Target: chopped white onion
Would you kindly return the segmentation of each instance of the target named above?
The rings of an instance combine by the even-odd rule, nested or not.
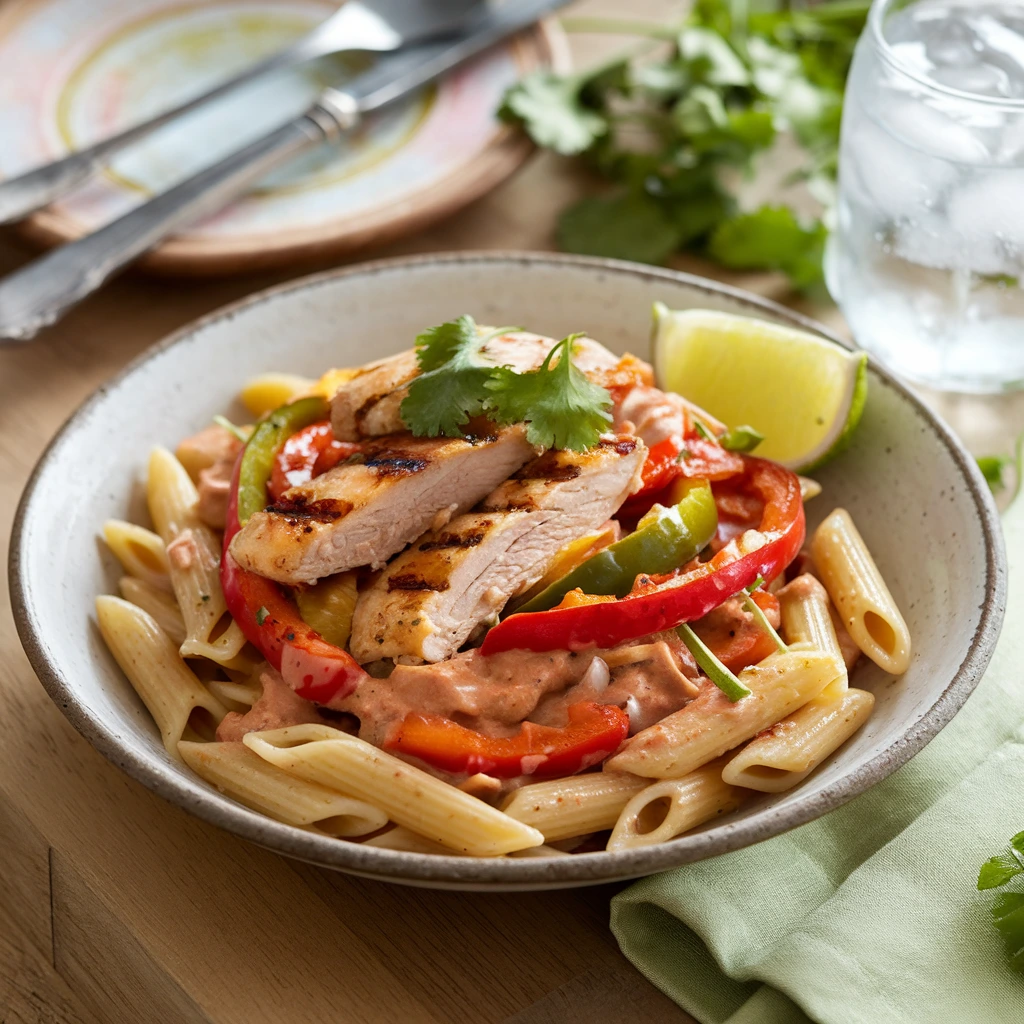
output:
[[[644,728],[643,713],[639,703],[634,695],[630,695],[627,699],[626,704],[626,710],[628,714],[630,723],[629,733],[632,735],[640,731]]]
[[[579,686],[588,688],[595,694],[601,693],[608,687],[610,680],[610,671],[606,662],[601,658],[595,656],[580,681]]]

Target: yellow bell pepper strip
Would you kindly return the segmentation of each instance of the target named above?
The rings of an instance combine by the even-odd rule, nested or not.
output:
[[[266,505],[266,486],[272,471],[277,450],[290,435],[325,417],[327,405],[322,398],[304,399],[277,410],[254,431],[236,464],[230,494],[219,577],[229,611],[245,635],[300,697],[322,704],[349,695],[367,675],[349,653],[327,641],[302,619],[295,603],[277,583],[241,568],[230,554],[230,543],[248,517]]]
[[[590,595],[612,595],[622,598],[631,591],[638,575],[659,575],[672,572],[689,562],[710,542],[717,529],[717,509],[708,481],[679,479],[674,486],[675,503],[669,509],[657,503],[639,522],[635,531],[592,556],[518,609],[517,612],[539,612],[558,605],[566,593],[577,588]]]
[[[539,651],[581,649],[592,646],[611,647],[700,618],[762,576],[769,581],[781,573],[801,549],[806,529],[799,481],[795,474],[776,463],[744,455],[744,487],[763,501],[764,510],[753,550],[731,543],[708,562],[662,581],[639,582],[632,592],[619,601],[511,615],[488,632],[480,649],[484,655],[515,649]]]

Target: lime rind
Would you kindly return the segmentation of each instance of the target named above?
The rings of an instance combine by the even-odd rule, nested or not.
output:
[[[798,472],[809,472],[824,465],[849,446],[867,400],[867,354],[852,352],[831,341],[784,325],[731,313],[701,309],[673,311],[660,302],[653,303],[652,354],[657,377],[691,400],[695,400],[721,419],[748,422],[764,430],[774,418],[779,441],[774,458]],[[820,381],[825,408],[821,411],[828,419],[823,431],[815,428],[810,419],[815,410],[814,390]],[[782,427],[778,422],[780,403],[791,394],[794,401],[812,403],[798,407]],[[735,365],[735,375],[742,382],[736,387],[728,386],[732,378],[727,355],[730,337],[734,340],[742,363]],[[795,386],[790,393],[777,382],[793,365]],[[695,373],[702,383],[694,387],[678,386],[680,373],[690,381]],[[802,435],[801,420],[807,421],[808,435]],[[767,382],[766,389],[756,386],[761,379]],[[757,377],[763,363],[764,376]]]

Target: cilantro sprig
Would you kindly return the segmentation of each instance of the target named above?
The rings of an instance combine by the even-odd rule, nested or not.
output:
[[[438,436],[455,437],[464,435],[462,428],[473,416],[483,414],[487,397],[485,385],[494,369],[481,361],[480,352],[488,340],[509,328],[481,335],[472,316],[464,315],[457,319],[426,330],[416,337],[417,357],[421,373],[412,382],[400,410],[403,420],[416,436]]]
[[[501,424],[527,421],[527,439],[534,445],[582,451],[592,446],[611,423],[611,396],[607,390],[591,382],[572,361],[573,343],[584,334],[572,334],[556,344],[537,370],[519,374],[507,367],[498,367],[484,385],[490,393],[490,407]]]
[[[570,335],[553,346],[538,369],[520,373],[507,366],[496,366],[483,359],[482,350],[492,338],[517,328],[505,327],[482,333],[471,316],[467,315],[424,331],[416,339],[420,374],[412,381],[400,409],[403,422],[417,436],[464,436],[463,427],[475,416],[484,415],[501,426],[525,421],[530,444],[581,451],[593,446],[611,423],[609,391],[591,382],[572,361],[573,345],[582,334]]]
[[[796,139],[805,157],[787,184],[802,182],[819,207],[828,208],[834,189],[843,89],[857,39],[864,26],[871,0],[831,0],[797,5],[788,0],[696,0],[686,18],[678,23],[592,18],[565,19],[569,30],[614,33],[634,40],[628,53],[594,69],[560,76],[544,70],[528,77],[506,94],[500,116],[523,127],[539,145],[565,155],[577,155],[610,184],[606,192],[585,197],[563,212],[558,229],[559,245],[567,251],[661,263],[677,251],[696,252],[733,269],[779,269],[800,289],[819,285],[826,230],[822,218],[806,219],[784,204],[741,210],[738,185],[753,170],[757,157],[786,135]]]
[[[1024,974],[1024,892],[1018,889],[1002,892],[991,905],[992,922],[1002,939],[1007,958],[1012,969]],[[1024,832],[1020,832],[1011,839],[1006,849],[983,864],[979,873],[977,888],[982,891],[1005,887],[1024,872]]]

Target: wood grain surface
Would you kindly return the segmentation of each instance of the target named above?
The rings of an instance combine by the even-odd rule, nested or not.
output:
[[[611,1024],[639,1020],[660,1024],[692,1020],[624,961],[608,929],[608,902],[616,887],[512,895],[433,892],[364,881],[295,863],[237,840],[165,803],[110,765],[73,731],[35,679],[16,637],[5,583],[0,614],[0,718],[5,725],[0,751],[0,1024],[134,1024],[152,1021],[167,1024],[297,1024],[315,1021],[504,1024]],[[6,544],[17,499],[38,453],[59,425],[91,391],[154,341],[201,314],[290,275],[278,273],[197,283],[128,275],[104,289],[28,347],[0,350],[0,535]],[[561,160],[537,157],[519,175],[440,226],[375,252],[374,256],[467,248],[550,249],[556,212],[590,183]],[[995,403],[972,399],[938,401],[978,450],[1003,448],[1022,422],[1019,396]],[[725,278],[840,324],[835,308],[800,302],[773,276],[731,275]],[[12,232],[0,236],[0,274],[12,270],[33,254]],[[576,36],[577,62],[598,59],[610,42]],[[634,0],[630,14],[659,16],[675,6],[660,0]],[[593,0],[576,6],[587,13],[615,11],[615,0]],[[724,277],[697,261],[679,261],[680,268]]]

